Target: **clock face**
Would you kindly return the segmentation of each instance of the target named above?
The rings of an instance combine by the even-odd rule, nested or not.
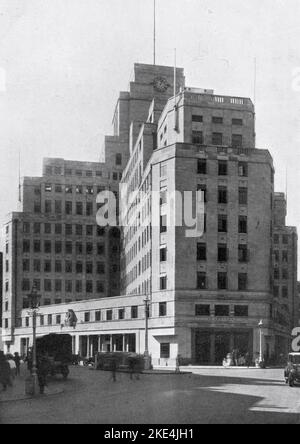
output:
[[[154,79],[154,87],[156,91],[161,92],[166,92],[169,86],[168,82],[165,78],[161,77],[158,77]]]

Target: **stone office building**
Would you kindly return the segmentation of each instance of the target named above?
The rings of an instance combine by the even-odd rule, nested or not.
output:
[[[201,364],[220,364],[226,355],[235,348],[243,354],[249,352],[255,358],[259,351],[259,322],[263,320],[264,352],[269,358],[278,352],[277,343],[287,353],[292,323],[286,323],[287,318],[294,319],[294,291],[291,284],[288,305],[278,298],[274,281],[274,247],[277,231],[290,231],[282,217],[279,225],[277,218],[278,198],[274,191],[274,167],[271,155],[267,150],[255,148],[255,111],[251,99],[217,95],[211,90],[186,88],[183,70],[178,68],[174,77],[173,68],[148,65],[135,65],[135,79],[130,85],[130,91],[120,93],[114,118],[114,135],[106,138],[106,161],[109,166],[121,155],[122,186],[126,184],[127,192],[122,198],[122,216],[127,223],[121,230],[120,248],[121,262],[119,295],[110,291],[115,279],[106,275],[106,293],[90,293],[91,299],[79,302],[74,294],[72,301],[63,298],[67,305],[42,306],[38,334],[67,332],[72,335],[74,352],[89,356],[97,350],[134,350],[143,354],[145,347],[145,312],[149,317],[149,348],[155,366],[174,365],[178,354],[186,362]],[[187,235],[187,226],[176,226],[174,221],[184,204],[178,196],[172,199],[172,193],[189,191],[195,194],[197,190],[202,190],[205,200],[204,234],[195,238]],[[18,350],[28,345],[30,321],[26,309],[22,310],[22,297],[17,296],[18,303],[11,319],[18,319],[18,327],[5,330],[7,344]],[[78,322],[74,328],[64,324],[65,313],[70,309],[78,314]],[[292,229],[294,238],[290,243],[290,257],[295,258],[297,243],[296,231]],[[101,281],[96,272],[91,277],[92,286]],[[93,248],[93,268],[99,259]],[[20,251],[19,261],[27,260],[26,253]],[[149,310],[145,309],[145,299],[149,299]],[[106,261],[112,260],[106,249]],[[88,262],[85,249],[83,261]],[[73,281],[76,287],[76,268]],[[76,256],[71,267],[76,267]],[[51,302],[57,302],[54,293]],[[133,195],[141,190],[143,195]],[[76,233],[72,244],[76,244]]]

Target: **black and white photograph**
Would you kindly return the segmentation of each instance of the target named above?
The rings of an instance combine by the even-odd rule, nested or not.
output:
[[[201,424],[300,424],[300,288],[298,249],[298,231],[300,227],[300,0],[0,0],[0,425],[25,424],[99,425],[98,437],[106,441],[135,442],[156,440],[199,441]]]

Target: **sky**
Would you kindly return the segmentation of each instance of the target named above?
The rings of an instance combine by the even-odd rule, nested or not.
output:
[[[17,208],[18,188],[18,158],[21,151],[21,174],[25,176],[41,176],[43,157],[60,157],[71,159],[97,161],[103,158],[103,135],[112,133],[112,118],[119,90],[127,90],[135,62],[153,63],[153,0],[0,0],[0,224],[4,221],[7,213]],[[300,184],[300,49],[300,0],[157,0],[157,64],[173,65],[175,47],[177,51],[177,65],[184,68],[188,86],[211,88],[219,94],[250,97],[255,100],[257,116],[257,147],[269,149],[274,158],[276,173],[276,191],[288,191],[288,224],[300,228],[300,200],[297,195]],[[257,68],[255,77],[255,58]]]

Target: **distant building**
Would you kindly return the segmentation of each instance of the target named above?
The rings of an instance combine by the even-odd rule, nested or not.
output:
[[[174,366],[179,354],[185,363],[206,364],[221,364],[226,355],[236,349],[243,355],[247,353],[256,358],[259,352],[259,322],[263,320],[264,354],[268,360],[288,352],[292,328],[297,320],[298,311],[294,284],[297,280],[297,232],[285,226],[285,199],[274,192],[274,169],[272,157],[267,150],[257,149],[255,143],[255,109],[249,98],[216,95],[212,90],[185,87],[184,70],[170,67],[137,64],[129,92],[120,93],[114,118],[114,135],[106,138],[106,161],[102,169],[114,175],[102,182],[96,173],[101,165],[88,168],[62,161],[61,167],[56,160],[46,161],[43,179],[28,179],[30,192],[24,191],[24,212],[13,217],[21,222],[8,224],[6,230],[6,258],[12,262],[4,280],[5,300],[9,302],[9,309],[4,315],[6,348],[25,351],[30,341],[30,325],[25,298],[34,280],[41,280],[42,305],[38,334],[68,332],[73,336],[73,352],[88,357],[98,351],[145,351],[145,317],[149,315],[149,349],[155,366]],[[122,186],[122,216],[127,223],[119,231],[106,229],[105,254],[107,269],[102,277],[98,275],[99,250],[94,246],[101,241],[94,230],[92,238],[85,230],[95,222],[95,215],[86,214],[88,204],[94,201],[98,185],[117,192],[119,180]],[[194,227],[176,226],[175,221],[185,206],[181,198],[186,191],[192,192],[194,214],[196,209],[195,192],[201,190],[205,200],[204,233],[194,238],[187,233]],[[33,232],[36,223],[64,225],[62,234]],[[69,310],[74,310],[78,321],[75,327],[63,322]],[[44,261],[43,269],[35,273],[28,269],[36,259]],[[36,236],[42,241],[44,250],[35,257],[34,244]],[[49,270],[56,260],[63,262],[64,271]],[[278,250],[280,244],[279,259],[283,273],[275,278]],[[57,198],[55,183],[63,186],[63,199]],[[93,170],[92,175],[78,176],[77,170]],[[57,294],[58,280],[63,280],[63,290]],[[83,273],[77,273],[77,262],[83,263]],[[105,283],[103,292],[97,292],[98,283]],[[77,192],[77,185],[83,186],[83,195]],[[76,235],[77,225],[85,228]],[[109,232],[115,240],[111,248]],[[40,190],[35,192],[34,180]],[[82,251],[77,243],[85,244]],[[10,325],[10,316],[15,324]]]

